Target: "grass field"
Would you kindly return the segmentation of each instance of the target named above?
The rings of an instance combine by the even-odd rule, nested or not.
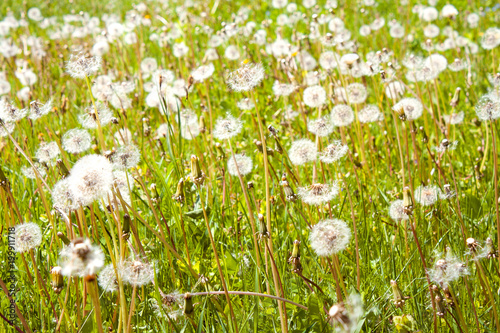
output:
[[[500,226],[498,168],[500,101],[500,6],[494,1],[435,1],[340,0],[196,1],[7,1],[0,3],[0,261],[0,332],[500,332]]]

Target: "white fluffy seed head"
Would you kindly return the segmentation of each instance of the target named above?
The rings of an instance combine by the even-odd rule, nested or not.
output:
[[[432,281],[436,282],[443,288],[447,287],[449,283],[458,279],[459,277],[464,276],[470,274],[464,262],[462,262],[449,251],[444,258],[438,259],[435,263],[433,268],[429,270],[429,275]]]
[[[476,113],[479,119],[484,121],[489,120],[494,120],[500,118],[500,100],[493,98],[491,94],[486,94],[481,97],[475,107]]]
[[[377,105],[371,104],[370,104],[366,106],[358,113],[358,118],[361,123],[366,123],[380,121],[384,119],[383,115]]]
[[[36,151],[35,156],[39,162],[44,163],[46,163],[53,162],[57,157],[60,153],[59,147],[55,141],[54,141],[47,143],[45,142],[41,143],[39,149]]]
[[[358,104],[363,103],[366,101],[368,94],[366,87],[363,84],[359,83],[351,83],[351,84],[347,86],[346,90],[349,103],[352,104]]]
[[[193,78],[196,82],[202,82],[207,79],[211,77],[213,74],[215,69],[213,64],[209,63],[208,65],[203,65],[199,67],[191,73],[191,74]]]
[[[34,168],[30,165],[24,166],[21,168],[21,172],[25,175],[24,176],[30,179],[35,179],[38,177],[45,177],[46,173],[46,170],[40,163],[36,162],[34,163],[35,167],[36,168]],[[36,174],[35,169],[38,171],[39,175]]]
[[[318,256],[327,257],[325,256],[330,256],[345,249],[349,243],[351,236],[351,230],[345,222],[339,219],[327,219],[321,221],[313,227],[309,237],[309,240],[312,248]]]
[[[79,238],[74,240],[61,251],[60,258],[60,265],[62,268],[62,274],[65,276],[72,276],[85,277],[92,276],[98,272],[104,264],[104,255],[100,247],[95,245],[92,245],[89,239],[83,239]]]
[[[187,140],[191,140],[200,134],[201,131],[198,119],[196,113],[189,109],[185,109],[180,113],[180,129],[182,137]]]
[[[51,193],[52,197],[53,205],[54,207],[59,209],[66,213],[72,210],[76,210],[80,205],[78,198],[75,194],[71,188],[71,181],[69,177],[67,177],[57,182],[54,186]]]
[[[391,203],[389,207],[389,215],[391,218],[397,222],[404,220],[408,220],[409,216],[405,213],[403,200],[396,200],[392,202]]]
[[[231,176],[238,176],[238,171],[241,176],[251,173],[253,166],[252,158],[243,154],[236,154],[233,156],[229,157],[227,164],[227,170]]]
[[[81,153],[91,148],[91,144],[92,138],[90,134],[86,130],[82,129],[71,129],[64,134],[62,140],[62,145],[64,150],[70,153],[76,154]]]
[[[310,120],[309,119],[307,125],[308,131],[320,137],[324,137],[330,135],[333,131],[334,130],[334,126],[329,116],[325,116],[318,119]]]
[[[101,288],[106,292],[113,292],[117,290],[118,290],[118,283],[116,273],[113,264],[108,264],[101,270],[98,276],[98,283]]]
[[[229,114],[227,114],[225,118],[219,118],[216,123],[214,127],[213,134],[214,137],[219,140],[223,140],[231,138],[236,135],[240,133],[243,127],[241,120],[238,119]]]
[[[330,201],[336,197],[339,193],[340,189],[337,184],[323,184],[317,183],[307,187],[298,187],[298,194],[304,203],[311,205],[318,205],[326,203]]]
[[[350,124],[354,121],[355,117],[352,108],[348,105],[343,104],[339,104],[339,105],[334,106],[331,112],[331,118],[334,125],[340,127],[346,126]]]
[[[90,129],[94,129],[98,127],[97,122],[97,118],[98,116],[100,125],[104,126],[111,122],[112,118],[113,118],[113,114],[109,108],[102,103],[98,102],[96,104],[97,112],[97,116],[94,107],[92,105],[86,108],[83,113],[78,116],[78,120],[83,127]]]
[[[123,263],[122,267],[119,274],[121,274],[124,282],[129,284],[133,286],[140,287],[151,283],[154,277],[154,269],[152,265],[141,260],[137,260],[129,259]]]
[[[317,154],[317,147],[315,143],[308,139],[300,139],[293,142],[290,149],[288,153],[291,161],[295,165],[302,165],[309,162],[316,160]]]
[[[337,140],[338,141],[335,141],[329,145],[321,152],[319,157],[322,162],[325,163],[329,164],[334,162],[337,161],[344,156],[345,156],[348,151],[348,146],[341,143],[343,142]]]
[[[69,184],[69,191],[72,192],[76,199],[76,201],[82,205],[87,205],[107,194],[113,183],[113,166],[111,163],[106,157],[98,155],[88,155],[81,158],[73,167],[68,178]]]
[[[14,249],[16,252],[23,253],[40,246],[42,239],[42,232],[40,228],[37,224],[30,222],[31,223],[26,223],[15,226],[15,244]]]
[[[69,60],[66,65],[66,70],[72,77],[77,78],[84,78],[92,75],[96,73],[100,69],[102,60],[100,57],[89,57],[81,53],[75,55],[71,55]]]
[[[47,114],[51,111],[52,107],[52,99],[50,99],[44,104],[43,104],[37,101],[32,101],[30,104],[29,111],[29,115],[28,117],[33,120],[35,120]]]
[[[250,91],[255,87],[263,80],[264,76],[264,70],[261,64],[248,63],[244,65],[236,70],[230,73],[227,78],[227,82],[229,86],[232,90],[237,92],[246,91]]]
[[[415,98],[404,98],[394,105],[392,109],[396,112],[400,112],[403,111],[405,115],[408,120],[413,120],[417,119],[422,115],[423,111],[423,106],[421,102],[417,99]]]
[[[319,107],[323,105],[326,101],[326,92],[324,88],[318,85],[314,85],[316,86],[311,86],[306,88],[303,93],[303,100],[306,105],[313,108]]]
[[[415,189],[414,197],[416,202],[419,203],[424,206],[429,206],[435,204],[439,199],[441,195],[442,191],[437,186],[433,185],[425,186],[421,185]]]
[[[139,163],[141,156],[139,149],[133,144],[126,145],[120,146],[112,156],[111,158],[114,167],[118,169],[123,170],[135,167]]]
[[[0,100],[0,119],[4,121],[5,122],[14,122],[18,121],[22,119],[26,116],[28,112],[27,108],[20,109],[13,105],[13,104],[1,99]]]

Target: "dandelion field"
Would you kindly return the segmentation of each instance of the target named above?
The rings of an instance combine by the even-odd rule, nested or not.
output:
[[[190,1],[8,2],[0,3],[0,254],[0,332],[500,332],[500,226],[498,168],[500,101],[500,6],[494,1],[466,1],[362,0],[354,2],[332,0]]]

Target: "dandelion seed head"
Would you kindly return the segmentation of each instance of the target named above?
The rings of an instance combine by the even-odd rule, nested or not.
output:
[[[263,80],[264,76],[264,69],[261,64],[248,63],[234,71],[229,74],[227,78],[227,82],[229,86],[232,90],[237,92],[246,91],[250,91],[259,84]]]
[[[280,82],[276,80],[273,85],[273,91],[275,96],[288,96],[295,91],[297,87],[293,84],[289,84],[281,83]]]
[[[430,206],[434,204],[439,200],[441,193],[441,191],[437,186],[433,185],[425,186],[421,185],[415,189],[414,197],[416,202],[419,203],[424,206]]]
[[[303,93],[303,100],[306,105],[313,108],[319,107],[326,103],[326,92],[324,88],[318,85],[314,85],[316,86],[311,86],[306,88]]]
[[[352,104],[357,104],[364,103],[366,100],[368,95],[366,87],[363,84],[359,83],[351,83],[351,84],[347,86],[346,90],[349,103]]]
[[[392,202],[391,203],[389,207],[389,216],[394,220],[397,222],[404,220],[409,220],[409,216],[410,215],[406,214],[403,200],[396,200]]]
[[[110,292],[111,293],[118,290],[118,283],[116,273],[113,264],[108,264],[101,270],[98,276],[98,283],[101,288],[106,292]]]
[[[64,134],[62,139],[62,143],[63,149],[67,152],[75,154],[81,153],[87,151],[91,146],[92,137],[86,130],[82,129],[71,129]]]
[[[29,166],[22,166],[21,171],[24,175],[26,177],[30,179],[36,179],[37,177],[36,173],[34,169],[31,165],[27,165]],[[46,175],[46,170],[40,163],[36,162],[34,164],[36,169],[41,177],[45,177]]]
[[[358,116],[359,121],[362,123],[368,123],[373,122],[380,121],[384,119],[383,115],[377,105],[373,104],[369,104],[359,111]]]
[[[100,199],[109,192],[113,183],[113,166],[109,160],[106,157],[98,155],[88,155],[79,159],[71,169],[69,178],[70,184],[69,183],[70,190],[76,197],[77,201],[83,205],[87,205],[96,200]]]
[[[308,120],[307,127],[309,132],[310,132],[320,137],[324,137],[327,136],[332,133],[334,129],[334,125],[331,121],[329,116],[325,116],[320,118],[312,120]]]
[[[338,194],[340,190],[339,186],[336,184],[326,184],[316,183],[318,184],[313,184],[307,187],[298,187],[298,194],[302,201],[307,204],[312,205],[318,205],[326,203],[334,199]]]
[[[458,279],[458,278],[469,274],[469,272],[465,264],[452,254],[453,253],[448,252],[445,257],[437,260],[436,261],[433,268],[429,270],[429,275],[432,281],[436,282],[443,288],[447,287],[450,283]]]
[[[315,143],[308,139],[300,139],[293,142],[290,149],[288,153],[291,162],[295,165],[302,165],[309,162],[316,160],[317,154],[317,148]]]
[[[313,227],[310,234],[309,239],[311,246],[318,256],[325,257],[330,256],[345,249],[349,243],[351,236],[351,230],[345,222],[339,219],[327,219],[321,221],[314,226]]]
[[[51,193],[52,196],[53,206],[61,210],[66,213],[70,211],[75,210],[80,206],[80,201],[79,203],[78,197],[73,191],[71,187],[71,179],[68,177],[57,182],[54,186]]]
[[[39,119],[41,117],[49,113],[52,109],[52,99],[49,99],[49,100],[44,103],[46,104],[43,104],[37,101],[32,101],[30,104],[28,117],[33,120]]]
[[[480,120],[486,121],[487,120],[494,120],[500,118],[500,100],[496,100],[487,94],[481,97],[475,107],[476,114]]]
[[[348,146],[341,143],[343,142],[340,141],[334,141],[334,142],[330,144],[320,153],[319,157],[322,162],[328,164],[338,161],[340,159],[345,156],[348,151]]]
[[[227,166],[227,170],[231,176],[238,176],[238,170],[242,177],[243,176],[248,174],[252,171],[253,165],[252,158],[243,154],[235,154],[234,157],[232,156],[228,158]]]
[[[129,284],[135,287],[140,287],[148,284],[152,282],[154,277],[154,270],[152,265],[141,260],[137,260],[129,259],[123,263],[122,268],[120,271],[124,282]]]
[[[89,277],[95,275],[101,268],[104,264],[104,255],[100,247],[96,245],[92,245],[91,241],[88,239],[77,238],[75,239],[61,251],[59,260],[62,268],[62,275],[67,276]]]
[[[83,127],[89,129],[95,129],[98,127],[97,122],[97,118],[99,119],[100,126],[104,126],[110,123],[113,117],[112,111],[104,104],[100,102],[96,103],[97,112],[97,116],[93,105],[86,107],[83,113],[78,116],[78,120]]]
[[[242,110],[251,110],[256,107],[255,106],[254,102],[249,98],[243,98],[237,103],[237,107]]]
[[[48,143],[43,141],[40,145],[39,149],[36,151],[35,156],[39,162],[44,163],[49,163],[54,161],[60,153],[59,147],[57,143],[54,141]]]
[[[423,106],[421,102],[417,99],[415,98],[404,98],[394,105],[392,109],[396,112],[401,112],[401,110],[403,111],[405,115],[408,120],[413,120],[417,119],[422,115],[423,111]]]
[[[83,78],[88,77],[96,73],[100,69],[102,60],[99,56],[87,56],[82,53],[78,53],[80,54],[75,54],[71,55],[69,60],[66,65],[66,70],[72,77],[77,78]]]
[[[214,126],[213,135],[216,139],[221,140],[229,139],[235,136],[240,133],[243,127],[241,120],[238,119],[229,114],[227,114],[225,118],[219,118]]]
[[[40,246],[42,239],[42,232],[40,227],[35,223],[31,222],[20,224],[15,226],[15,246],[14,248],[16,252],[23,253]]]
[[[4,100],[0,100],[0,119],[6,123],[9,122],[15,122],[20,120],[27,116],[28,111],[27,107],[22,109],[18,108],[11,103],[8,102]]]
[[[208,65],[203,65],[199,67],[191,73],[191,74],[193,78],[196,82],[202,82],[209,78],[214,74],[215,68],[213,64],[209,63]]]
[[[331,112],[331,119],[334,125],[338,127],[341,127],[346,126],[350,124],[354,121],[355,117],[352,108],[348,105],[343,104],[339,104],[339,105],[334,106]]]
[[[123,145],[118,148],[111,158],[114,168],[121,170],[123,170],[131,168],[136,167],[140,160],[141,156],[140,152],[137,146],[133,144],[129,144],[127,145]]]

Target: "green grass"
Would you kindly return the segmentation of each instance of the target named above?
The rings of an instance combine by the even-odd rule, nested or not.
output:
[[[498,332],[494,311],[498,312],[500,280],[498,258],[475,259],[465,241],[472,236],[483,247],[489,236],[497,249],[497,209],[495,201],[495,174],[492,132],[499,145],[498,121],[476,122],[475,104],[491,88],[486,75],[499,72],[498,48],[469,55],[472,84],[467,85],[467,69],[457,72],[445,70],[432,83],[408,82],[402,60],[410,52],[426,57],[430,53],[422,49],[424,23],[411,10],[415,2],[406,5],[384,0],[360,13],[361,4],[341,2],[333,14],[342,17],[358,43],[357,51],[364,61],[366,53],[386,48],[394,53],[391,62],[398,65],[394,77],[406,83],[425,106],[424,115],[413,122],[403,121],[391,109],[394,102],[385,97],[382,76],[354,78],[335,69],[321,83],[330,95],[333,84],[362,83],[368,88],[367,104],[378,104],[386,121],[360,125],[356,121],[340,131],[337,126],[332,134],[319,140],[322,147],[335,140],[343,140],[349,147],[349,154],[334,164],[316,162],[318,182],[339,182],[342,191],[328,205],[314,206],[286,201],[280,178],[284,172],[293,190],[311,184],[314,163],[293,167],[286,154],[280,154],[266,126],[276,127],[280,143],[287,152],[294,140],[306,138],[316,141],[304,120],[318,117],[318,110],[302,105],[305,71],[300,68],[287,75],[275,58],[245,36],[236,35],[217,48],[222,59],[214,61],[215,71],[208,84],[194,83],[188,99],[180,98],[181,108],[190,108],[205,119],[207,130],[192,140],[183,139],[178,127],[179,114],[147,106],[144,83],[150,81],[139,76],[141,58],[155,57],[159,67],[172,70],[177,78],[188,80],[191,72],[202,63],[210,36],[202,32],[202,24],[219,31],[222,22],[231,23],[240,7],[251,6],[248,19],[266,31],[270,43],[277,37],[277,17],[284,12],[265,2],[221,1],[213,16],[214,1],[200,2],[188,10],[189,20],[185,20],[174,10],[182,5],[147,2],[148,9],[140,15],[152,18],[152,25],[134,27],[139,44],[110,43],[98,75],[114,73],[116,82],[131,80],[137,85],[131,94],[132,106],[124,110],[110,107],[118,121],[102,127],[106,151],[120,147],[113,136],[119,129],[128,128],[142,156],[138,166],[127,171],[134,186],[126,210],[103,209],[97,201],[70,214],[76,236],[86,237],[103,249],[106,264],[133,256],[141,256],[155,266],[154,282],[136,290],[124,283],[122,292],[106,293],[99,287],[99,311],[94,305],[85,279],[64,277],[62,293],[52,291],[50,269],[60,264],[60,251],[65,247],[57,232],[71,236],[63,217],[52,208],[51,188],[62,178],[59,167],[45,163],[47,188],[40,179],[28,179],[20,170],[29,163],[15,145],[14,140],[32,161],[41,142],[60,141],[67,130],[80,127],[77,117],[92,101],[84,80],[71,78],[63,68],[74,46],[90,51],[96,36],[49,40],[50,29],[42,29],[32,20],[27,27],[12,29],[7,36],[20,46],[24,36],[31,35],[47,41],[43,62],[22,53],[14,58],[0,57],[0,72],[4,72],[12,90],[5,97],[21,107],[30,106],[15,95],[23,86],[15,76],[16,60],[25,58],[39,79],[31,88],[30,100],[45,101],[52,97],[55,105],[50,114],[33,121],[26,118],[17,122],[11,137],[0,137],[0,167],[7,180],[0,188],[0,200],[2,280],[8,283],[8,228],[24,222],[36,222],[43,232],[42,244],[30,253],[16,253],[16,302],[25,324],[17,315],[14,324],[22,331],[55,332],[57,325],[60,332],[98,332],[98,311],[105,331],[126,332],[131,303],[135,302],[129,327],[136,332],[236,332],[235,322],[240,332],[315,332],[331,332],[327,310],[350,295],[360,294],[365,310],[350,332]],[[113,12],[123,18],[134,2],[100,1],[76,2],[8,1],[0,4],[0,19],[10,12],[17,18],[36,4],[45,16],[56,16],[62,25],[61,15],[86,11],[91,17]],[[254,183],[248,191],[251,206],[249,210],[239,179],[226,173],[231,151],[227,141],[214,140],[209,132],[209,97],[214,121],[229,112],[243,121],[243,131],[230,141],[234,151],[252,157],[254,168],[242,181]],[[440,286],[431,292],[444,298],[447,313],[442,317],[436,316],[423,263],[430,269],[445,252],[453,253],[470,271],[449,284],[456,301],[453,307]],[[402,198],[404,185],[413,190],[422,184],[443,186],[449,183],[456,196],[425,207],[415,202],[411,222],[397,223],[388,216],[389,203]],[[331,216],[346,221],[353,233],[348,247],[333,257],[320,258],[309,245],[310,227]],[[477,28],[468,28],[466,14],[495,5],[494,1],[458,1],[454,4],[461,14],[453,21],[442,19],[433,22],[442,29],[449,26],[478,45],[485,30],[499,25],[499,11],[484,13]],[[286,320],[275,299],[251,295],[231,295],[229,304],[224,295],[193,296],[194,312],[184,316],[184,299],[169,308],[165,294],[224,291],[215,257],[217,253],[227,290],[263,293],[277,296],[305,306],[307,310],[286,303]],[[264,64],[266,78],[250,93],[230,92],[226,82],[227,72],[237,69],[244,59]],[[298,6],[307,18],[292,27],[281,27],[280,35],[318,59],[323,49],[319,40],[293,40],[298,33],[307,34],[314,10]],[[254,94],[265,131],[269,164],[269,193],[272,197],[266,200],[264,156],[253,140],[260,140],[256,110],[244,111],[237,108],[237,101]],[[97,130],[90,130],[93,147],[84,153],[73,155],[62,150],[59,157],[68,170],[85,154],[103,154]],[[267,237],[258,239],[258,259],[251,224],[251,211],[258,231],[270,211],[272,252]],[[414,38],[413,43],[391,38],[387,22],[396,18]],[[290,97],[274,98],[272,87],[275,79],[301,85]],[[461,124],[447,126],[444,133],[436,126],[430,108],[440,125],[444,124],[441,116],[464,110],[465,118]],[[206,178],[199,190],[192,182],[190,156],[197,155]],[[370,23],[378,15],[386,19],[386,25],[366,38],[359,35],[359,26]],[[300,260],[303,277],[293,272],[289,260],[295,239],[300,241]],[[151,33],[170,32],[175,26],[183,33],[162,45],[149,39]],[[457,148],[441,155],[431,150],[445,138],[458,141]],[[402,308],[395,307],[390,281],[395,280],[406,298]],[[394,322],[401,315],[413,316],[414,330],[397,329]],[[191,51],[179,60],[173,56],[172,44],[184,41]],[[226,45],[236,45],[242,55],[234,62],[223,58]],[[158,125],[169,122],[173,133],[158,140],[154,139]],[[463,48],[441,52],[450,62],[466,56]],[[172,199],[180,179],[185,178],[183,205]],[[283,111],[288,105],[301,114],[290,123],[284,123]],[[9,300],[2,290],[0,313],[7,317]],[[449,104],[457,87],[463,89],[456,109]],[[119,237],[128,215],[131,223],[128,237]],[[329,98],[321,113],[326,115],[338,101]],[[0,330],[14,330],[1,319]],[[328,25],[320,25],[321,36],[328,32]],[[433,42],[443,42],[446,37],[440,34]],[[342,287],[337,285],[336,261]],[[388,62],[381,66],[391,76]],[[143,129],[147,117],[150,133]],[[414,97],[408,88],[403,97]],[[266,18],[274,22],[260,26]],[[207,222],[215,241],[210,240]],[[322,6],[318,14],[328,14]]]

